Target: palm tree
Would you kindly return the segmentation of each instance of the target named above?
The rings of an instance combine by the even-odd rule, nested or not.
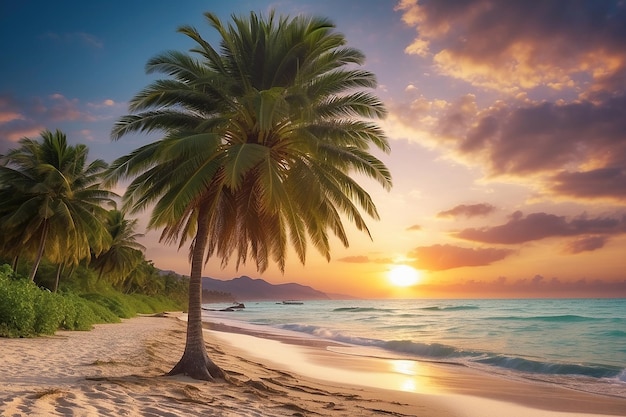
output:
[[[99,271],[98,279],[100,280],[105,273],[115,276],[112,280],[122,282],[127,275],[143,260],[143,252],[146,248],[136,240],[145,235],[136,233],[137,219],[126,219],[124,213],[118,210],[113,209],[108,212],[105,221],[106,227],[112,239],[111,244],[101,253],[92,259],[92,266]]]
[[[19,141],[20,147],[9,151],[6,155],[0,155],[0,182],[3,194],[11,196],[0,202],[0,225],[13,244],[34,260],[29,277],[33,281],[44,252],[49,259],[62,265],[76,265],[81,259],[89,259],[91,251],[98,253],[109,245],[110,237],[103,223],[106,210],[102,205],[113,202],[114,193],[100,188],[101,177],[108,164],[98,159],[87,164],[88,148],[81,144],[70,147],[64,134],[58,130],[54,133],[45,130],[41,134],[42,142],[27,138]]]
[[[372,119],[385,116],[383,103],[365,88],[375,88],[376,81],[373,73],[357,68],[365,61],[362,52],[345,46],[345,39],[328,19],[313,17],[276,17],[272,11],[266,19],[251,12],[249,17],[234,17],[226,27],[214,14],[204,13],[208,23],[221,37],[219,52],[204,39],[194,27],[184,26],[178,30],[196,42],[193,55],[172,51],[153,57],[147,64],[147,73],[165,73],[169,78],[155,81],[134,97],[130,105],[131,114],[120,119],[113,128],[112,138],[117,139],[130,132],[163,132],[162,139],[144,146],[113,162],[110,181],[134,177],[124,196],[125,205],[134,213],[153,205],[149,228],[163,228],[161,240],[167,243],[178,242],[180,248],[191,238],[189,300],[186,346],[182,358],[169,374],[184,373],[194,378],[211,380],[225,375],[208,357],[204,344],[201,317],[201,279],[203,263],[213,256],[221,259],[223,266],[233,259],[238,267],[251,258],[262,272],[272,260],[284,271],[287,247],[292,246],[303,265],[308,242],[330,260],[329,230],[347,247],[348,239],[342,221],[342,215],[369,234],[360,210],[377,219],[378,215],[370,195],[349,175],[356,173],[373,178],[386,188],[392,187],[388,168],[368,151],[372,145],[388,153],[389,146],[383,132]]]

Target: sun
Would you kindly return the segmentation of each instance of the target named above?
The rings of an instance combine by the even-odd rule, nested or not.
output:
[[[419,271],[412,267],[407,265],[396,265],[387,273],[389,281],[395,286],[402,287],[407,287],[412,286],[418,283],[420,279],[420,275]]]

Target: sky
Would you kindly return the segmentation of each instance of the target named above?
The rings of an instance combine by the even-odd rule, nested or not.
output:
[[[374,298],[581,297],[626,297],[626,1],[543,0],[539,1],[472,0],[444,1],[405,0],[149,1],[1,1],[0,5],[0,154],[15,146],[21,137],[39,138],[40,131],[61,129],[72,143],[85,143],[92,157],[110,162],[159,137],[136,134],[111,142],[109,133],[116,120],[128,112],[128,101],[157,76],[144,74],[147,59],[167,50],[188,51],[194,44],[175,30],[182,25],[193,25],[216,47],[218,39],[202,16],[208,10],[228,22],[231,16],[273,10],[282,15],[317,15],[330,18],[351,45],[366,54],[365,69],[375,73],[379,84],[375,92],[385,103],[389,115],[380,123],[389,138],[392,153],[378,155],[392,171],[394,187],[388,192],[369,180],[362,181],[378,208],[381,220],[367,220],[372,239],[348,224],[350,246],[346,249],[336,238],[331,243],[332,260],[328,262],[311,247],[304,267],[291,252],[284,275],[274,266],[260,275],[253,266],[221,268],[219,261],[209,261],[203,275],[223,279],[246,275],[274,283],[297,282],[330,293]],[[189,275],[188,250],[158,243],[159,231],[149,231],[141,241],[147,247],[146,256],[159,268]],[[408,287],[392,285],[388,273],[400,264],[418,269],[419,283]],[[141,233],[150,212],[140,214]]]

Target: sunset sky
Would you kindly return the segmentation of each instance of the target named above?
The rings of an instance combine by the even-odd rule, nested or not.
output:
[[[507,1],[503,0],[425,1],[412,0],[218,1],[20,1],[0,2],[0,153],[4,153],[23,137],[37,138],[42,129],[61,129],[72,143],[87,143],[91,156],[109,162],[156,138],[132,134],[112,143],[109,138],[114,121],[126,113],[129,99],[156,77],[143,72],[148,58],[170,49],[186,51],[194,45],[175,29],[184,24],[194,25],[216,47],[218,39],[201,14],[210,10],[227,22],[230,16],[273,10],[282,15],[312,14],[330,18],[351,45],[366,53],[366,68],[377,75],[379,87],[376,93],[385,103],[390,114],[382,123],[391,143],[392,153],[380,156],[392,171],[394,186],[389,193],[371,181],[363,181],[380,211],[381,221],[369,220],[372,239],[349,225],[351,247],[345,249],[337,239],[332,241],[332,259],[329,263],[311,247],[304,267],[291,254],[284,276],[273,266],[261,275],[251,266],[221,269],[218,261],[207,264],[203,275],[224,279],[247,275],[274,283],[297,282],[327,292],[366,297],[581,297],[626,296],[626,3],[622,1]],[[158,244],[158,231],[153,231],[142,242],[157,267],[189,275],[187,250]],[[409,289],[392,286],[387,272],[400,263],[419,269],[422,281]]]

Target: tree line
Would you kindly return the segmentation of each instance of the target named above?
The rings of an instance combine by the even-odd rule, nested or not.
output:
[[[137,219],[130,219],[116,207],[119,197],[103,184],[108,164],[100,158],[89,162],[87,146],[83,144],[69,145],[65,133],[58,131],[43,131],[39,140],[28,138],[21,139],[17,147],[0,156],[0,261],[10,264],[13,270],[27,275],[28,279],[54,292],[58,290],[62,278],[71,281],[79,267],[86,268],[96,273],[96,281],[104,281],[123,293],[158,294],[164,290],[164,279],[159,279],[159,270],[145,257],[144,248],[137,240],[144,235],[137,232]],[[83,287],[88,290],[89,282],[82,271]],[[75,281],[67,284],[76,287]],[[41,270],[43,260],[45,267]]]

